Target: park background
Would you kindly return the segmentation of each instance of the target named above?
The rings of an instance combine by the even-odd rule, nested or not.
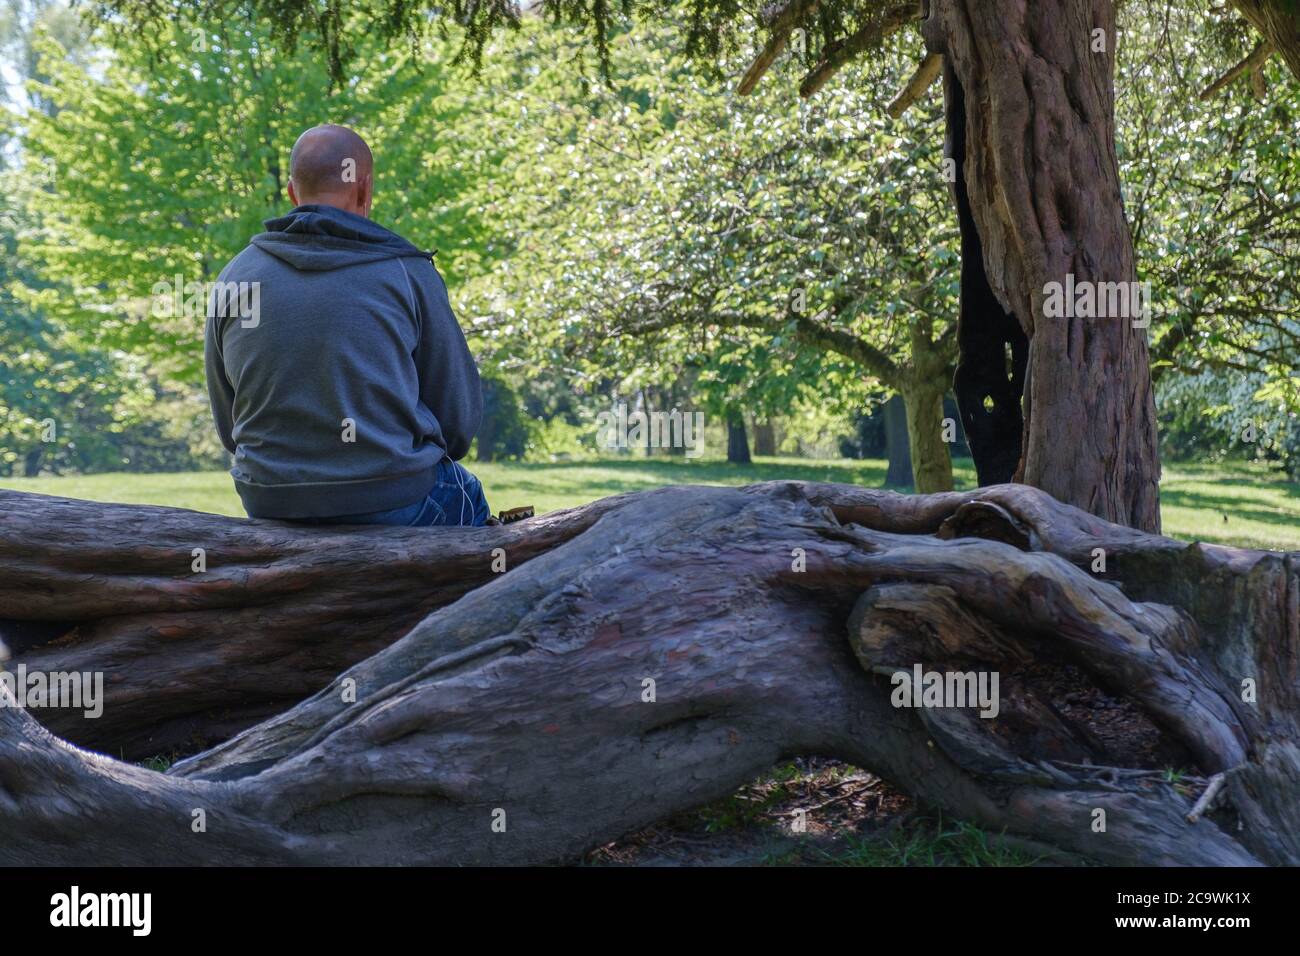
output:
[[[793,94],[800,68],[790,54],[751,98],[732,93],[749,51],[722,54],[716,70],[682,54],[684,31],[659,22],[615,32],[605,73],[589,38],[524,17],[522,28],[494,37],[476,67],[455,29],[407,48],[357,49],[341,84],[306,38],[292,49],[255,22],[172,23],[169,34],[134,43],[90,28],[58,0],[5,0],[0,26],[5,98],[0,225],[0,482],[14,489],[241,514],[207,410],[201,369],[202,296],[160,305],[156,287],[209,282],[268,217],[286,210],[287,151],[300,131],[323,120],[356,126],[377,154],[374,218],[436,254],[485,379],[488,414],[470,458],[496,508],[532,503],[543,511],[659,484],[811,478],[929,491],[975,484],[959,429],[952,444],[932,440],[957,410],[950,396],[958,274],[956,225],[942,172],[942,107],[935,91],[896,120],[885,111],[916,59],[906,41],[889,46],[807,101]],[[1141,277],[1153,285],[1152,355],[1164,462],[1163,527],[1176,537],[1265,548],[1300,548],[1300,379],[1296,378],[1300,93],[1278,63],[1204,101],[1198,93],[1251,45],[1240,29],[1187,5],[1128,3],[1123,10],[1117,84],[1120,162]],[[705,455],[689,460],[680,449],[601,449],[598,416],[621,403],[631,410],[705,412]],[[794,295],[807,315],[848,299],[836,320],[868,353],[817,340],[789,320]]]

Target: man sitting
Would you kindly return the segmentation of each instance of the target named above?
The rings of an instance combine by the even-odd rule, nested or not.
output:
[[[479,481],[456,461],[465,455],[483,416],[479,373],[450,307],[446,286],[427,253],[369,219],[373,178],[372,153],[360,136],[345,127],[325,124],[304,132],[292,149],[288,195],[296,208],[271,221],[223,270],[209,302],[205,339],[206,375],[213,414],[222,443],[235,456],[231,475],[249,516],[335,524],[484,525],[490,513]],[[255,290],[256,309],[231,309],[223,290]]]

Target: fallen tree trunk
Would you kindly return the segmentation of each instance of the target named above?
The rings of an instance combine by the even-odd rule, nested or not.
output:
[[[158,509],[102,506],[0,492],[0,617],[77,622],[58,642],[19,650],[15,661],[65,669],[101,666],[118,692],[93,732],[60,715],[60,733],[115,752],[114,733],[139,742],[145,723],[115,713],[144,706],[167,727],[190,723],[207,739],[276,702],[275,684],[309,687],[312,697],[161,774],[77,749],[35,723],[49,712],[0,708],[0,862],[55,863],[95,863],[514,863],[564,860],[662,817],[721,796],[788,755],[821,753],[867,768],[924,801],[976,823],[1101,863],[1300,864],[1300,749],[1297,744],[1300,578],[1295,555],[1189,545],[1111,525],[1022,485],[916,497],[836,485],[769,483],[745,489],[671,488],[614,499],[510,527],[484,530],[301,529]],[[999,715],[985,720],[966,707],[899,707],[893,675],[922,672],[998,674]],[[174,570],[174,559],[204,541],[220,546],[223,585]],[[393,642],[338,674],[322,675],[386,642]],[[505,548],[507,571],[492,573],[492,549]]]
[[[145,508],[0,491],[0,622],[0,636],[29,670],[105,673],[105,714],[86,721],[80,709],[42,711],[45,726],[74,743],[133,759],[185,750],[226,737],[292,705],[320,689],[343,670],[388,645],[426,615],[499,574],[492,566],[512,568],[581,533],[620,500],[613,498],[489,534],[431,534],[421,529],[313,529],[273,521],[239,520],[167,508]],[[494,559],[491,548],[502,548],[503,560]],[[31,632],[42,642],[28,647]]]

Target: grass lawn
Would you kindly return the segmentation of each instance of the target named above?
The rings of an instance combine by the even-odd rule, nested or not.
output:
[[[540,512],[578,505],[604,496],[679,483],[738,485],[773,479],[822,480],[881,487],[887,469],[884,460],[827,460],[764,458],[745,468],[714,460],[628,459],[549,463],[492,463],[471,466],[482,479],[493,510],[532,503]],[[1300,550],[1300,484],[1283,480],[1281,474],[1254,463],[1236,462],[1216,465],[1166,464],[1162,484],[1162,519],[1165,533],[1176,538],[1267,549]],[[0,478],[0,487],[93,500],[166,505],[242,517],[243,511],[226,472],[153,474],[115,473],[72,477]],[[954,463],[958,489],[974,487],[975,475],[969,459]]]

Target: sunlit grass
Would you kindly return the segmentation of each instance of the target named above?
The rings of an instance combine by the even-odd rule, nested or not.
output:
[[[606,496],[674,484],[741,485],[763,480],[790,479],[842,482],[870,487],[881,487],[887,470],[884,460],[824,460],[765,458],[743,467],[717,460],[625,459],[547,463],[489,463],[469,465],[482,479],[493,510],[532,503],[540,512],[577,505]],[[1162,519],[1165,533],[1176,538],[1258,548],[1300,550],[1300,484],[1285,481],[1279,473],[1255,463],[1165,465],[1162,487]],[[227,473],[217,471],[155,474],[115,473],[70,477],[0,478],[0,487],[91,500],[163,505],[237,516],[244,514]],[[975,476],[969,460],[957,460],[955,470],[958,489],[974,487]]]

